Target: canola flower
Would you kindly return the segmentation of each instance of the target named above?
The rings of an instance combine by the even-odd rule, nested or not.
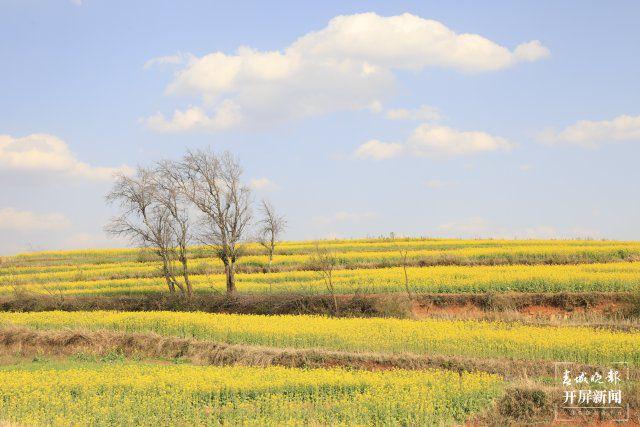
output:
[[[640,291],[640,262],[566,265],[453,266],[408,267],[411,291],[418,293],[462,293],[485,292],[587,292],[591,291],[606,292]],[[123,278],[98,278],[87,280],[87,274],[70,280],[55,280],[54,273],[41,273],[42,282],[22,274],[21,279],[0,281],[0,295],[14,293],[16,284],[22,290],[36,293],[50,291],[63,295],[116,295],[166,291],[164,279],[157,277]],[[327,292],[323,279],[315,271],[291,271],[267,274],[259,273],[237,274],[238,292],[250,294],[283,293],[322,294]],[[336,292],[345,294],[358,293],[382,293],[405,292],[404,275],[401,267],[372,269],[344,269],[334,271],[334,283]],[[194,274],[191,279],[196,293],[225,292],[225,277],[221,274],[202,275]]]
[[[0,367],[0,416],[3,420],[24,425],[253,425],[433,425],[458,424],[487,405],[502,392],[502,381],[498,376],[482,373],[457,373],[442,370],[412,371],[395,370],[376,372],[335,369],[300,369],[277,367],[209,367],[182,365],[155,365],[135,363],[80,363],[54,364],[50,362]]]
[[[399,259],[398,248],[409,250],[409,260],[430,263],[454,262],[461,263],[553,263],[582,262],[607,262],[640,257],[640,242],[560,240],[556,241],[532,240],[469,240],[447,239],[404,239],[400,240],[378,239],[321,241],[321,245],[334,251],[342,263],[348,264],[367,263],[397,263]],[[130,249],[105,249],[39,252],[19,255],[9,258],[4,264],[27,271],[35,271],[67,265],[72,268],[77,265],[153,261],[155,258],[151,250]],[[276,251],[275,265],[298,265],[307,261],[309,255],[315,250],[315,242],[283,242],[278,244]],[[246,256],[239,262],[251,266],[264,266],[267,260],[263,250],[258,244],[247,244],[245,248]],[[203,247],[191,247],[190,257],[194,259],[215,258],[211,249]],[[0,276],[4,270],[0,268]]]
[[[111,311],[67,312],[49,312],[14,313],[8,312],[0,313],[0,326],[16,325],[40,329],[55,329],[68,328],[92,330],[109,330],[127,332],[152,332],[164,335],[238,344],[259,345],[274,347],[314,348],[345,351],[371,351],[385,353],[435,354],[532,360],[551,360],[592,364],[624,361],[634,366],[640,366],[640,331],[624,332],[583,327],[533,326],[516,323],[430,319],[420,321],[401,319],[375,318],[330,318],[318,316],[272,316],[200,313],[196,312],[115,312]]]

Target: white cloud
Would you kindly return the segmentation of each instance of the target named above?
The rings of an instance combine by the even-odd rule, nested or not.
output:
[[[371,140],[359,146],[354,155],[360,158],[372,158],[378,160],[387,159],[404,154],[420,157],[449,156],[470,155],[486,152],[509,150],[515,146],[506,139],[478,131],[459,131],[450,127],[431,125],[426,123],[417,127],[405,143],[387,143],[376,140]]]
[[[384,18],[374,13],[364,13],[354,15],[334,17],[325,29],[308,34],[296,41],[290,48],[296,51],[305,51],[314,56],[323,57],[357,59],[383,67],[418,70],[430,66],[441,66],[467,72],[476,72],[502,69],[513,65],[523,59],[523,55],[517,55],[506,48],[477,34],[458,34],[438,21],[426,19],[408,13]],[[515,50],[533,51],[534,41],[519,45]]]
[[[512,66],[519,62],[542,58],[547,49],[535,41],[521,44],[513,51],[477,34],[457,34],[442,23],[406,13],[398,16],[384,17],[371,13],[334,17],[325,28],[307,34],[280,50],[262,51],[243,46],[231,55],[218,51],[199,57],[192,57],[166,88],[166,94],[201,97],[202,101],[201,111],[196,114],[190,109],[195,119],[184,121],[179,114],[167,124],[163,116],[155,116],[150,119],[152,128],[159,131],[188,130],[194,129],[216,131],[243,124],[237,120],[228,126],[208,125],[204,117],[216,117],[219,106],[229,103],[237,107],[236,114],[245,118],[252,125],[325,114],[333,111],[364,110],[379,111],[384,100],[391,94],[395,85],[394,70],[421,70],[427,67],[443,67],[465,72],[479,72],[497,70]],[[174,62],[179,60],[171,56],[155,61],[159,63]],[[178,120],[180,125],[170,125]]]
[[[594,148],[605,143],[616,142],[640,141],[640,116],[621,115],[611,120],[595,121],[591,121],[583,120],[569,126],[558,132],[551,130],[544,131],[540,135],[540,140],[550,145],[572,145],[591,148]]]
[[[191,107],[184,111],[175,110],[173,115],[170,119],[166,119],[163,114],[159,112],[152,116],[144,120],[150,129],[160,132],[203,131],[208,132],[215,132],[225,130],[233,127],[242,121],[238,106],[231,101],[225,101],[216,107],[216,110],[212,116],[208,116],[206,112],[199,107]]]
[[[450,183],[441,180],[435,179],[431,179],[433,180],[428,180],[425,182],[425,186],[430,189],[442,189],[448,186],[449,184]]]
[[[374,219],[378,216],[372,212],[355,212],[341,211],[332,215],[326,216],[318,216],[313,218],[314,222],[325,224],[333,223],[348,222],[356,222]]]
[[[115,172],[130,172],[130,167],[122,166],[118,168],[96,167],[80,161],[71,152],[65,142],[54,136],[46,134],[33,134],[20,138],[16,138],[9,135],[0,135],[0,171],[18,172],[41,175],[51,175],[74,178],[94,180],[109,180]]]
[[[521,44],[517,46],[514,52],[515,57],[520,61],[532,62],[549,57],[550,53],[549,49],[542,45],[540,41],[536,40]]]
[[[152,68],[157,66],[178,65],[182,65],[195,58],[192,54],[179,52],[172,55],[163,56],[151,59],[145,62],[144,67],[146,69]]]
[[[70,0],[71,3],[77,6],[81,6],[83,0]]]
[[[443,126],[436,126],[428,124],[423,124],[414,130],[413,134],[409,138],[407,142],[408,150],[413,154],[417,156],[446,156],[467,155],[486,152],[511,149],[514,145],[504,138],[491,135],[487,133],[478,131],[459,131],[449,127]]]
[[[388,119],[395,120],[412,120],[432,122],[440,120],[442,116],[440,112],[437,108],[426,105],[422,105],[416,109],[391,109],[386,111],[385,115]]]
[[[270,191],[277,190],[279,187],[272,181],[265,177],[260,178],[251,179],[249,183],[249,187],[254,190],[263,191]]]
[[[443,224],[438,227],[439,235],[448,237],[471,238],[492,238],[515,239],[565,239],[588,238],[599,238],[603,235],[596,230],[580,227],[561,228],[545,225],[541,225],[521,228],[517,228],[501,226],[495,226],[482,217],[472,217],[464,220],[448,222]]]
[[[64,215],[57,213],[40,214],[29,211],[21,211],[9,207],[0,209],[0,230],[9,231],[22,232],[40,231],[38,232],[64,230],[71,227],[71,223]]]
[[[395,157],[401,154],[403,150],[403,146],[398,143],[388,143],[375,140],[370,140],[359,146],[354,155],[359,158],[371,158],[377,160],[387,159]]]

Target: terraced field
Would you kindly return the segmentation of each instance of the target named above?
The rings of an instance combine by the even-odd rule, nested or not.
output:
[[[339,261],[332,277],[338,305],[334,307],[325,280],[309,260],[317,246],[312,242],[286,242],[279,246],[270,273],[266,273],[267,259],[256,245],[248,245],[237,275],[238,296],[226,297],[221,266],[205,248],[193,247],[189,256],[195,293],[191,300],[168,296],[157,260],[146,250],[98,250],[25,254],[1,260],[0,269],[0,359],[0,419],[21,425],[158,425],[185,424],[208,425],[451,425],[468,421],[549,422],[553,416],[554,362],[573,362],[588,369],[626,362],[631,374],[623,389],[629,403],[637,406],[640,389],[640,309],[640,243],[599,241],[401,240],[322,241]],[[513,402],[533,408],[525,414],[514,411]],[[407,250],[406,263],[399,250]]]
[[[478,240],[464,241],[415,239],[399,241],[325,241],[322,245],[332,250],[340,268],[334,277],[336,291],[343,294],[405,292],[407,288],[399,248],[407,250],[407,271],[410,291],[422,293],[531,292],[627,292],[640,290],[640,261],[640,244],[632,242],[558,241],[508,241]],[[159,262],[155,261],[152,253],[142,250],[97,250],[93,251],[53,252],[20,255],[0,263],[0,295],[22,291],[36,294],[81,295],[104,295],[135,294],[164,291],[165,287]],[[269,274],[262,272],[268,262],[255,245],[247,245],[247,255],[240,259],[238,279],[238,292],[247,294],[296,293],[315,295],[327,292],[323,279],[308,261],[316,246],[308,243],[287,242],[280,245],[272,266],[275,271]],[[195,291],[201,293],[220,293],[225,289],[221,263],[203,248],[193,248],[191,264],[192,279]]]
[[[407,267],[410,292],[423,293],[531,292],[627,292],[640,290],[640,262],[621,263],[562,265],[457,266]],[[5,281],[0,287],[0,295],[12,294],[17,290],[34,293],[53,292],[69,296],[90,295],[125,295],[165,291],[166,286],[162,277],[120,278],[114,273],[90,269],[86,271],[68,271],[6,275],[2,277]],[[327,292],[323,278],[315,271],[290,271],[267,274],[261,273],[237,274],[238,292],[245,294],[283,294],[294,293],[316,295]],[[343,294],[364,293],[372,294],[402,292],[406,291],[403,267],[390,267],[374,269],[345,269],[336,271],[333,277],[336,292]],[[225,278],[223,273],[191,276],[194,291],[200,293],[220,293],[225,291]],[[158,269],[148,265],[148,274],[158,275]]]
[[[7,326],[25,326],[37,329],[79,328],[83,330],[106,330],[133,333],[149,333],[235,344],[257,345],[284,348],[318,348],[342,351],[457,355],[517,359],[550,360],[568,360],[588,364],[607,363],[621,361],[640,367],[640,331],[622,332],[573,327],[538,327],[497,322],[387,319],[357,319],[329,318],[318,316],[271,316],[160,312],[94,312],[81,312],[0,313],[0,324]]]

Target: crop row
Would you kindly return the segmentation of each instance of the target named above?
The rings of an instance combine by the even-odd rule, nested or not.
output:
[[[92,330],[110,330],[126,332],[152,332],[164,335],[193,338],[235,344],[261,345],[275,347],[314,348],[345,351],[369,351],[386,353],[434,354],[526,360],[548,360],[594,364],[624,361],[640,367],[640,331],[623,332],[582,327],[533,326],[514,323],[439,320],[433,319],[420,321],[378,318],[331,318],[316,316],[270,316],[166,312],[113,312],[109,311],[71,312],[47,312],[16,313],[0,312],[0,325],[50,329],[70,328]]]
[[[276,367],[261,368],[243,367],[202,367],[182,365],[166,366],[127,363],[103,364],[77,363],[67,366],[54,366],[50,363],[0,367],[0,415],[3,420],[26,425],[288,425],[375,425],[439,425],[463,421],[472,413],[479,410],[500,393],[502,381],[496,376],[480,373],[459,375],[449,371],[427,371],[413,372],[397,370],[384,372],[350,371],[339,369],[322,369],[306,370]]]
[[[447,263],[539,263],[602,262],[640,257],[640,242],[590,241],[513,241],[491,240],[429,240],[409,239],[400,241],[380,240],[370,240],[322,241],[320,245],[331,249],[342,264],[372,263],[398,263],[400,259],[399,249],[408,250],[410,261],[430,264]],[[106,250],[66,251],[25,254],[6,259],[0,267],[0,274],[8,274],[10,270],[17,273],[32,273],[52,271],[71,270],[84,265],[122,263],[141,263],[152,262],[156,259],[151,251],[135,249],[112,249]],[[276,247],[275,266],[300,266],[305,264],[315,249],[315,245],[308,242],[283,242]],[[245,257],[241,258],[241,263],[248,266],[261,267],[267,264],[263,248],[255,244],[247,244]],[[190,258],[199,260],[215,258],[211,249],[193,246],[190,251]]]
[[[410,293],[459,293],[482,292],[586,292],[590,291],[607,292],[640,291],[640,262],[564,265],[455,266],[411,267],[407,269]],[[117,295],[166,291],[163,279],[157,277],[128,279],[98,279],[88,280],[83,276],[64,281],[53,273],[43,274],[35,279],[27,275],[5,277],[0,284],[0,294],[11,294],[17,291],[37,294],[74,295]],[[291,271],[266,274],[262,273],[237,274],[237,290],[244,294],[294,293],[314,295],[328,292],[325,282],[319,273],[314,271]],[[406,291],[404,271],[399,267],[392,268],[335,270],[332,280],[335,292],[344,294],[359,293],[389,293]],[[192,275],[192,282],[195,291],[200,293],[223,292],[225,288],[225,277],[220,274],[206,275]]]

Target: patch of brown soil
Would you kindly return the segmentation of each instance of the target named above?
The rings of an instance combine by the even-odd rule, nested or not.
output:
[[[442,307],[431,305],[424,306],[414,302],[411,312],[413,317],[417,319],[433,317],[436,315],[443,315],[458,318],[458,317],[479,318],[486,312],[476,305],[469,304],[459,305],[454,305]]]
[[[544,318],[548,319],[561,318],[564,316],[567,316],[567,311],[561,308],[557,307],[535,305],[523,307],[523,309],[519,312],[525,315],[537,318]],[[574,310],[584,311],[584,308],[578,308]]]
[[[527,294],[505,293],[506,294],[490,295],[475,294],[469,295],[419,295],[411,301],[411,315],[414,319],[435,318],[514,321],[536,324],[566,324],[624,330],[640,329],[640,319],[629,315],[631,303],[626,294]]]

